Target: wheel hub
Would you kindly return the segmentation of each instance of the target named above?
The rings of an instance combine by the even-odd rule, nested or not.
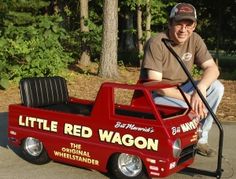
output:
[[[24,149],[31,155],[34,156],[39,156],[41,153],[43,149],[42,141],[41,143],[39,140],[32,137],[28,137],[25,141]]]
[[[142,162],[140,158],[136,156],[127,154],[121,154],[118,159],[118,166],[121,172],[125,175],[130,177],[134,177],[138,175],[142,170]]]

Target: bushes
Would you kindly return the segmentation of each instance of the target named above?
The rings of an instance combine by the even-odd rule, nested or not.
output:
[[[65,52],[60,42],[66,38],[66,33],[64,29],[60,27],[60,22],[63,20],[58,16],[35,16],[35,17],[19,24],[16,23],[14,24],[8,19],[3,22],[5,26],[2,30],[0,41],[0,88],[7,88],[8,80],[15,80],[23,77],[36,76],[50,76],[59,74],[63,68],[67,67],[68,63],[72,61],[71,55],[69,53]],[[11,19],[16,15],[12,13],[10,15]]]

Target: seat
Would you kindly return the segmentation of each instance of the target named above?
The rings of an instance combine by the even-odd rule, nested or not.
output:
[[[21,79],[19,84],[20,88],[21,100],[23,105],[33,107],[38,107],[47,106],[55,104],[60,104],[67,103],[69,99],[69,96],[66,81],[64,78],[57,76],[53,76],[55,77],[39,77],[25,78]]]

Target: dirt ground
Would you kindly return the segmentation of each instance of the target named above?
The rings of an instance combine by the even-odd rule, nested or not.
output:
[[[131,84],[136,82],[138,78],[139,72],[138,68],[123,68],[119,70],[120,74],[120,78],[117,80],[103,79],[95,75],[95,69],[88,69],[85,74],[79,74],[78,69],[68,72],[66,76],[70,96],[78,97],[85,99],[91,99],[91,100],[95,98],[101,84],[106,81],[111,81],[122,82]],[[236,81],[220,80],[224,84],[225,88],[225,92],[221,103],[219,107],[217,112],[217,116],[220,121],[236,122]],[[18,88],[18,84],[11,84],[7,90],[0,90],[0,112],[8,112],[8,105],[15,103],[20,103],[20,97]]]

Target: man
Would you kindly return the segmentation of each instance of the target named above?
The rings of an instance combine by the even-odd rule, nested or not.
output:
[[[184,72],[178,62],[165,46],[161,38],[166,38],[173,41],[172,46],[176,53],[180,56],[188,70],[191,71],[194,64],[202,68],[203,73],[200,80],[195,82],[199,89],[207,101],[214,112],[215,112],[223,96],[224,88],[222,84],[217,79],[219,75],[219,70],[201,37],[196,33],[194,31],[197,24],[197,17],[195,8],[191,4],[185,3],[180,3],[172,8],[169,18],[168,28],[167,32],[157,33],[159,34],[149,40],[145,47],[145,52],[141,70],[140,78],[143,80],[151,80],[180,83],[183,90],[193,109],[202,119],[202,134],[197,145],[197,152],[203,155],[210,157],[216,155],[216,151],[208,145],[208,133],[212,126],[213,120],[212,116],[209,115],[202,101]],[[185,107],[186,105],[182,98],[183,98],[176,88],[170,88],[157,91],[157,95],[154,99],[156,103],[171,105],[175,105]]]

